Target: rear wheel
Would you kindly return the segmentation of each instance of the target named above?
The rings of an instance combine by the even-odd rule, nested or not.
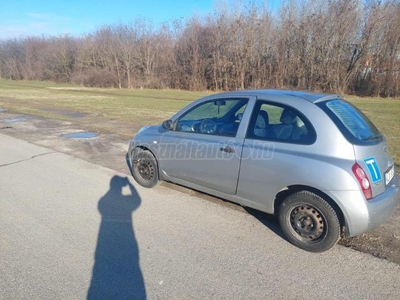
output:
[[[157,161],[150,151],[140,149],[132,159],[132,174],[135,180],[142,186],[147,188],[151,188],[157,185],[159,181]]]
[[[341,229],[340,223],[336,212],[328,202],[321,197],[309,191],[300,191],[288,196],[281,204],[279,212],[279,221],[282,229],[289,241],[300,248],[312,252],[321,252],[326,251],[333,247],[338,241],[340,237]]]

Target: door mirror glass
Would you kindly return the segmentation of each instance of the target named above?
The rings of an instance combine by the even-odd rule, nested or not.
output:
[[[173,129],[173,125],[172,120],[165,120],[164,122],[163,120],[162,127],[166,130],[171,130]]]

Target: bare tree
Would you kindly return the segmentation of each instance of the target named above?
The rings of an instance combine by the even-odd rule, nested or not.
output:
[[[155,28],[152,23],[140,18],[128,24],[107,25],[100,28],[93,33],[80,38],[65,36],[45,38],[33,37],[0,41],[0,76],[7,79],[51,80],[77,83],[92,86],[127,88],[149,87],[156,88],[175,88],[195,90],[222,90],[271,87],[319,90],[328,92],[355,93],[367,95],[400,96],[400,2],[396,0],[285,0],[278,11],[272,11],[257,2],[243,0],[236,6],[223,5],[204,18],[194,16],[184,21],[176,20]]]
[[[1,59],[1,65],[2,77],[9,79],[16,80],[23,79],[22,73],[21,71],[21,67],[24,63],[25,59],[21,41],[16,39],[12,39],[2,43],[0,47]]]

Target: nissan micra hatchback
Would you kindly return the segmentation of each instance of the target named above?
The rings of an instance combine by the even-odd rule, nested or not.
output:
[[[319,252],[326,251],[335,245],[342,234],[351,237],[372,229],[387,220],[396,207],[399,197],[399,182],[396,176],[393,162],[388,152],[385,138],[364,114],[340,96],[295,91],[273,90],[252,90],[222,93],[205,97],[190,104],[161,125],[143,127],[129,145],[128,155],[133,177],[143,187],[153,187],[163,179],[277,216],[283,231],[290,242],[306,251]]]

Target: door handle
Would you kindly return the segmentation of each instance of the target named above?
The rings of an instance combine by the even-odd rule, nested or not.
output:
[[[221,151],[229,153],[234,153],[235,151],[234,149],[229,146],[223,146],[225,147],[221,147],[220,150]]]

